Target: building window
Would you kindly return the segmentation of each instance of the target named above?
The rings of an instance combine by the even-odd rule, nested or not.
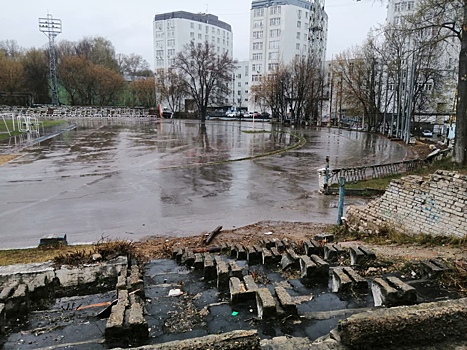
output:
[[[254,9],[254,17],[262,17],[264,14],[264,8],[259,8],[261,9]]]
[[[253,28],[262,28],[263,24],[263,20],[255,20],[253,23]]]
[[[280,26],[280,18],[271,18],[270,21],[270,25],[273,26]]]
[[[279,41],[277,40],[271,40],[273,41],[269,41],[269,46],[268,44],[269,49],[278,49],[279,47]]]
[[[241,87],[241,82],[238,82],[237,86],[238,84],[238,87]]]
[[[194,32],[190,32],[190,37],[192,38],[196,37],[194,35]]]
[[[164,32],[156,32],[155,37],[158,38],[163,38]]]
[[[175,33],[173,29],[171,31],[170,29],[167,33],[167,38],[173,38],[175,37]]]
[[[205,28],[205,33],[208,34],[209,32],[209,28],[207,24]]]
[[[202,24],[199,24],[198,27],[199,30],[202,30]]]
[[[202,35],[200,32],[198,35],[198,39],[202,40],[200,39],[202,39]]]
[[[414,9],[414,1],[408,1],[407,4],[407,10],[409,10],[409,11]]]
[[[260,73],[258,72],[261,72],[262,68],[262,64],[252,64],[252,71]]]
[[[162,58],[164,54],[164,50],[156,50],[156,58]]]
[[[164,66],[164,60],[162,59],[157,59],[156,62],[156,66]]]
[[[253,53],[252,58],[253,61],[262,60],[262,53]]]
[[[268,63],[268,70],[276,70],[278,67],[278,63]]]
[[[205,35],[205,41],[208,42],[209,40],[209,35]]]
[[[300,50],[300,43],[296,43],[296,50]]]
[[[302,15],[302,10],[298,10],[298,19],[301,19]]]
[[[173,39],[169,40],[167,40],[167,46],[170,47],[175,47],[175,40]]]
[[[194,24],[192,21],[190,24],[190,28],[194,29]]]
[[[297,21],[297,28],[301,28],[301,21]]]
[[[260,79],[261,75],[255,75],[257,74],[253,75],[252,76],[252,82],[256,82],[260,81]]]
[[[168,56],[170,57],[175,55],[175,49],[168,49],[167,52]]]
[[[263,31],[253,31],[253,39],[262,39],[263,37]]]
[[[299,39],[301,38],[301,33],[299,32],[297,32],[296,38]]]
[[[164,47],[163,43],[165,43],[161,40],[155,42],[155,46],[156,48],[160,48]]]
[[[281,14],[281,7],[279,6],[274,6],[270,7],[270,14],[273,15],[277,14]]]
[[[220,38],[217,38],[217,43],[220,44]]]
[[[169,59],[168,61],[168,65],[174,65],[175,63],[175,59]]]
[[[274,30],[270,30],[269,37],[273,38],[275,37],[279,37],[281,34],[281,30],[279,29],[272,29]]]
[[[263,42],[253,42],[253,50],[262,50],[263,48]]]
[[[174,27],[174,21],[172,20],[167,20],[167,29],[175,28]]]
[[[163,29],[163,23],[162,21],[159,21],[155,22],[155,30],[158,31],[162,31]]]
[[[268,59],[271,60],[276,60],[280,57],[279,56],[278,52],[270,52],[268,55]]]

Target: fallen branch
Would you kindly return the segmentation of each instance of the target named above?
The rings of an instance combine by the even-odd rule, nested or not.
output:
[[[209,244],[214,237],[221,232],[222,228],[222,226],[218,226],[217,228],[208,235],[204,241],[205,246],[206,245]]]

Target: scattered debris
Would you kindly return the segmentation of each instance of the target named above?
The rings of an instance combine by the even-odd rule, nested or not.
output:
[[[183,292],[179,289],[171,289],[169,292],[168,296],[172,297],[173,296],[179,296],[183,294]]]
[[[221,232],[222,228],[222,226],[218,226],[217,228],[208,235],[204,241],[204,244],[209,244],[215,237],[217,235]]]

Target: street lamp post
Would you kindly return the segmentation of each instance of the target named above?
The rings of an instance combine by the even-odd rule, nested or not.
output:
[[[54,19],[51,14],[47,14],[47,18],[39,18],[39,30],[45,34],[49,39],[49,63],[50,75],[52,91],[52,105],[57,106],[59,103],[58,92],[57,75],[56,56],[54,42],[55,37],[62,32],[62,24],[60,19]]]

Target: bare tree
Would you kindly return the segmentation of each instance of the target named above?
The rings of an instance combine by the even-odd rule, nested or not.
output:
[[[175,112],[179,112],[182,100],[185,95],[185,91],[187,91],[187,87],[184,80],[180,74],[174,69],[170,69],[166,71],[162,69],[156,73],[156,82],[155,80],[156,91],[160,98],[162,100],[167,102],[171,110]]]
[[[184,50],[178,53],[173,69],[176,69],[185,81],[187,89],[186,93],[193,98],[197,106],[199,115],[201,121],[205,121],[207,113],[207,107],[214,102],[215,98],[221,96],[228,96],[229,92],[229,84],[237,62],[230,58],[228,52],[218,55],[215,51],[213,46],[207,42],[200,44],[196,44],[193,42],[185,46]]]

